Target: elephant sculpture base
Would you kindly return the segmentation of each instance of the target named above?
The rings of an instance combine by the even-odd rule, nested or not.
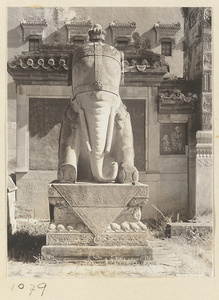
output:
[[[51,221],[46,238],[46,245],[42,249],[42,257],[47,260],[57,259],[60,260],[68,260],[93,259],[97,260],[117,258],[124,259],[131,258],[139,260],[145,260],[152,259],[152,248],[148,245],[149,231],[146,226],[141,220],[141,214],[142,206],[147,203],[148,195],[148,186],[140,183],[134,184],[107,184],[87,183],[68,184],[52,183],[49,186],[49,198]]]

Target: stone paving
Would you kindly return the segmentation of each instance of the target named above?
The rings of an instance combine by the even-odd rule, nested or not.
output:
[[[8,273],[9,277],[28,277],[47,278],[51,277],[55,278],[72,277],[90,277],[88,276],[97,277],[162,277],[185,276],[211,276],[211,267],[206,267],[201,260],[188,259],[190,253],[188,253],[184,250],[184,255],[179,255],[171,244],[166,240],[149,241],[153,249],[153,261],[147,261],[142,265],[133,263],[129,265],[121,264],[111,264],[97,265],[96,263],[92,264],[84,262],[80,264],[78,263],[48,263],[41,261],[38,263],[31,263],[29,264],[25,263],[8,261]]]

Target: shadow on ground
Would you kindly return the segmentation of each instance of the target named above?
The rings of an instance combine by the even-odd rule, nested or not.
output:
[[[21,232],[18,232],[13,235],[9,233],[8,236],[8,259],[14,261],[19,261],[27,263],[35,262],[39,257],[40,255],[42,246],[46,244],[46,237],[45,235],[35,236],[30,236],[28,232],[24,232],[20,231]]]

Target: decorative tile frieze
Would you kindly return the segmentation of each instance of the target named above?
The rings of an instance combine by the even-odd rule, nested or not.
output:
[[[47,25],[47,22],[44,20],[29,20],[23,19],[22,21],[21,19],[20,26],[22,27],[23,35],[23,41],[26,41],[28,37],[33,36],[38,36],[42,39],[43,31]]]
[[[175,40],[176,33],[180,30],[181,26],[182,25],[178,22],[176,23],[166,24],[159,22],[157,22],[154,26],[155,29],[157,34],[157,43],[160,43],[162,39],[170,39],[174,42],[173,43],[177,42]]]
[[[165,91],[162,93],[158,93],[158,107],[159,113],[190,113],[194,110],[195,104],[198,100],[198,98],[197,94],[194,94],[189,92],[185,94],[183,94],[180,90],[174,89],[176,90],[169,90]]]
[[[68,56],[64,57],[60,57],[60,54],[57,58],[57,56],[46,57],[42,56],[18,56],[8,61],[9,72],[13,69],[20,68],[25,70],[32,69],[42,69],[46,70],[51,69],[58,70],[63,69],[68,70]]]

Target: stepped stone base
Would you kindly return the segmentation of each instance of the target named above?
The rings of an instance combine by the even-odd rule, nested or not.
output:
[[[120,258],[124,259],[133,258],[149,260],[153,258],[152,252],[152,248],[148,246],[57,246],[51,245],[53,246],[43,246],[41,252],[44,259],[49,260],[57,259],[60,260],[80,260],[84,259],[89,260],[96,260],[109,259],[113,258],[116,259]]]
[[[54,183],[49,185],[49,198],[51,217],[51,222],[46,237],[46,244],[41,251],[43,259],[77,260],[86,259],[125,258],[148,259],[152,259],[152,250],[148,245],[147,240],[150,234],[146,225],[141,220],[141,215],[142,207],[147,201],[149,193],[147,185],[141,184],[104,184],[86,183],[66,184]]]

